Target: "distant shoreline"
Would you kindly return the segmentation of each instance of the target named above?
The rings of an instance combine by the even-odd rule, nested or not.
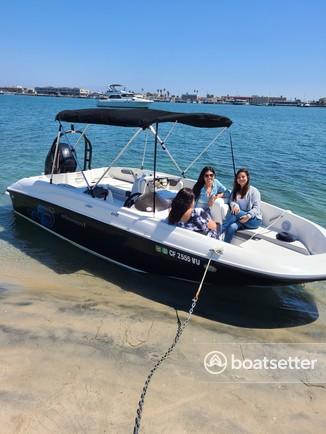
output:
[[[181,100],[170,101],[168,100],[154,100],[154,102],[159,103],[170,103],[200,105],[227,105],[250,106],[254,106],[271,107],[275,106],[282,107],[289,107],[312,108],[326,108],[326,105],[310,103],[309,104],[301,103],[290,102],[280,103],[261,103],[263,104],[249,102],[240,104],[237,102],[217,102],[193,101],[193,102]],[[15,96],[38,97],[65,98],[77,99],[88,100],[95,100],[99,99],[98,97],[90,96],[59,95],[50,95],[40,94],[36,95],[34,94],[20,93],[4,92],[0,94],[0,96]]]

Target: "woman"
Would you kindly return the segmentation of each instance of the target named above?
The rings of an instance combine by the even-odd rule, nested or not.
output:
[[[205,210],[209,210],[214,221],[221,225],[228,211],[228,207],[223,198],[228,198],[230,194],[223,184],[220,183],[216,178],[215,170],[210,165],[203,168],[193,189],[195,195],[196,207],[200,207]]]
[[[202,208],[194,208],[195,202],[195,197],[193,191],[189,188],[182,188],[173,200],[171,205],[171,209],[168,218],[168,222],[187,229],[207,235],[214,238],[218,238],[217,225]]]
[[[240,229],[255,229],[262,225],[261,202],[260,192],[254,187],[250,185],[250,175],[247,169],[241,168],[237,172],[235,176],[234,184],[230,199],[230,211],[222,227],[222,232],[225,232],[224,242],[230,243],[235,232]]]

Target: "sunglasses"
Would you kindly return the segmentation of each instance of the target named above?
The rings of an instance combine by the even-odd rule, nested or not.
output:
[[[205,174],[204,177],[208,177],[213,178],[214,176],[214,174],[210,173],[212,174]]]

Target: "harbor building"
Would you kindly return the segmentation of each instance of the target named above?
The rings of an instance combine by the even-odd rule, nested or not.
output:
[[[75,87],[74,88],[66,87],[57,87],[49,86],[47,87],[35,87],[35,91],[37,95],[56,96],[64,96],[85,97],[89,96],[89,90]]]

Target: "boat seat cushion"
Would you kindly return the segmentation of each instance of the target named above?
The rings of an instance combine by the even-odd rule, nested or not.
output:
[[[295,251],[306,255],[310,254],[308,250],[303,243],[297,240],[290,242],[282,240],[277,237],[278,233],[277,232],[263,227],[260,227],[256,229],[248,229],[238,230],[236,234],[237,237],[247,240],[252,237],[254,239],[262,239]]]
[[[107,200],[108,197],[110,201],[112,198],[112,192],[110,191],[106,188],[102,186],[96,186],[90,190],[88,189],[85,190],[84,193],[88,194],[94,197],[94,198],[98,198],[102,199]]]
[[[151,212],[153,211],[154,200],[154,193],[152,192],[146,192],[148,193],[141,194],[135,201],[135,207],[137,210]],[[159,190],[155,195],[155,207],[156,211],[161,211],[169,209],[171,205],[171,199],[169,199],[163,196]]]

